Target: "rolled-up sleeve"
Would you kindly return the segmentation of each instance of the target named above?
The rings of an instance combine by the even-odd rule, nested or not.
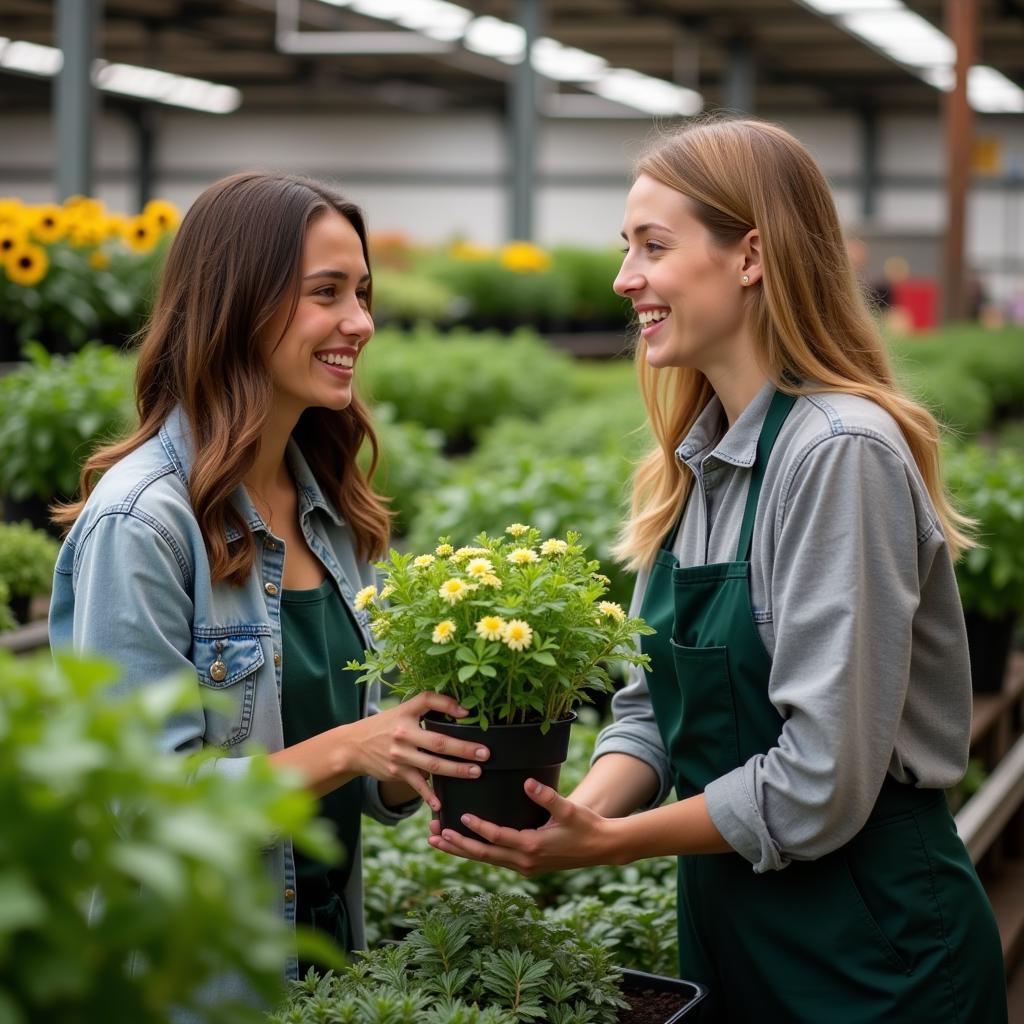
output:
[[[887,441],[872,434],[837,434],[814,443],[795,466],[772,524],[777,540],[770,585],[775,642],[768,694],[783,722],[777,745],[711,783],[704,792],[710,816],[725,839],[760,872],[780,869],[792,860],[814,860],[842,846],[862,828],[877,798],[891,760],[908,684],[914,619],[920,600],[918,547],[937,526],[916,501],[908,466]]]
[[[630,666],[626,683],[612,699],[613,723],[602,730],[596,742],[591,764],[607,754],[622,753],[634,757],[651,767],[658,777],[658,790],[644,809],[661,805],[672,787],[671,765],[654,714],[645,673],[642,668]],[[631,617],[639,615],[649,574],[643,571],[638,578],[629,613]],[[635,640],[639,647],[640,638]]]

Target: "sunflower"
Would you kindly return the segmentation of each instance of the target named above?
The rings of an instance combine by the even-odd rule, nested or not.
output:
[[[122,230],[122,237],[131,249],[140,253],[144,253],[153,249],[159,239],[160,231],[155,222],[141,215],[128,219]]]
[[[46,276],[49,264],[47,253],[42,247],[28,243],[23,243],[8,254],[4,259],[4,266],[8,279],[17,284],[26,287],[34,286]]]
[[[67,222],[64,209],[54,204],[44,204],[31,211],[30,222],[31,233],[38,242],[50,243],[60,240],[67,231]]]
[[[102,201],[82,195],[73,195],[64,200],[63,204],[66,209],[88,218],[103,218],[106,214],[106,207]]]
[[[101,243],[106,236],[106,229],[102,220],[94,217],[79,217],[75,216],[69,220],[67,233],[70,243],[77,247],[92,247]]]
[[[161,232],[173,231],[180,222],[180,215],[176,207],[170,201],[159,199],[148,201],[142,212],[141,216],[156,225]]]
[[[22,224],[14,222],[0,222],[0,260],[6,260],[8,255],[28,242],[27,230]]]

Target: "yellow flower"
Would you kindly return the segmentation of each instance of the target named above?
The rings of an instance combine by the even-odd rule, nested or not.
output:
[[[507,556],[507,560],[511,563],[521,565],[538,561],[538,556],[532,549],[526,548],[520,548],[514,550]]]
[[[8,279],[19,285],[27,287],[35,285],[45,277],[48,269],[49,262],[47,253],[42,247],[28,243],[24,243],[10,252],[4,259],[4,265]]]
[[[353,604],[357,611],[363,611],[367,606],[377,595],[377,589],[373,584],[358,591],[355,596]]]
[[[501,265],[506,269],[519,273],[543,272],[549,269],[552,263],[550,255],[538,247],[528,242],[520,241],[514,241],[507,244],[501,249],[500,258]]]
[[[174,230],[180,222],[180,215],[175,205],[167,200],[153,199],[148,202],[142,212],[141,216],[156,224],[160,231],[165,232]]]
[[[110,258],[108,254],[101,250],[96,250],[89,254],[89,263],[92,268],[99,270],[104,270],[110,265]]]
[[[66,231],[67,223],[64,210],[59,206],[52,204],[45,204],[34,209],[30,223],[31,234],[39,241],[46,243],[52,243],[63,237]]]
[[[439,557],[447,557],[452,555],[454,550],[451,544],[447,543],[441,543],[435,550],[435,555]]]
[[[600,573],[593,573],[591,577],[607,586],[610,586],[611,582],[610,578]]]
[[[533,631],[529,624],[523,620],[513,619],[506,623],[502,629],[502,641],[513,650],[520,651],[529,647],[532,643]]]
[[[103,218],[106,214],[105,204],[99,200],[81,195],[73,195],[64,200],[65,209],[72,210],[76,214],[90,218]]]
[[[88,217],[69,219],[67,232],[70,242],[77,247],[88,247],[100,244],[106,238],[106,228],[104,222],[96,218]]]
[[[473,558],[467,565],[465,570],[470,576],[481,577],[493,574],[493,566],[491,561],[485,558]]]
[[[140,253],[148,252],[154,247],[159,238],[159,229],[155,223],[141,216],[129,218],[122,228],[122,237],[131,249]]]
[[[391,622],[389,618],[381,617],[370,622],[370,629],[376,638],[383,637],[390,628]]]
[[[7,223],[21,224],[24,217],[24,207],[20,200],[9,197],[0,198],[0,224]]]
[[[470,587],[462,580],[455,578],[451,578],[444,582],[438,590],[438,595],[446,602],[453,605],[462,600],[470,591]]]
[[[480,584],[492,587],[496,589],[502,589],[502,581],[495,574],[488,574],[483,576],[479,580]]]
[[[456,630],[455,623],[451,620],[443,620],[436,625],[432,634],[432,639],[435,644],[446,644],[453,640]]]
[[[416,557],[413,561],[413,566],[417,568],[426,568],[435,562],[435,556],[430,554],[424,554]]]
[[[514,537],[518,537],[524,535],[529,531],[529,527],[521,523],[514,523],[505,528],[505,532]]]
[[[393,594],[395,589],[392,585],[386,585],[381,589],[379,596],[381,600],[385,600]]]
[[[566,541],[558,539],[550,539],[543,542],[541,546],[541,554],[546,555],[561,555],[566,553],[568,549],[568,545]]]
[[[469,557],[489,555],[488,549],[484,548],[469,546],[464,546],[456,550],[451,556],[454,560],[459,561]]]
[[[476,631],[479,636],[488,641],[494,641],[502,639],[502,632],[506,624],[504,620],[498,616],[485,616],[476,623]]]
[[[603,601],[598,603],[598,608],[603,614],[621,622],[625,619],[625,612],[617,602]]]
[[[0,222],[0,260],[6,260],[7,256],[28,243],[27,229],[19,222]]]

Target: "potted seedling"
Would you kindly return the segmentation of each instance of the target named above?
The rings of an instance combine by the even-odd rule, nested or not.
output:
[[[471,714],[458,722],[432,713],[430,729],[486,745],[491,752],[479,779],[434,778],[434,786],[441,803],[441,826],[474,835],[460,820],[465,812],[514,828],[538,828],[547,820],[547,813],[525,795],[523,784],[530,777],[557,788],[560,766],[565,759],[575,707],[614,687],[604,664],[611,659],[645,667],[647,659],[636,650],[636,635],[651,632],[641,619],[628,617],[619,604],[605,599],[609,581],[596,561],[587,558],[579,533],[543,540],[538,530],[513,523],[499,539],[481,533],[472,546],[456,548],[444,537],[431,554],[392,553],[379,567],[386,577],[380,594],[371,586],[358,595],[357,606],[368,611],[377,649],[366,652],[364,663],[350,662],[348,668],[362,672],[358,682],[387,681],[402,700],[429,690],[453,696]]]

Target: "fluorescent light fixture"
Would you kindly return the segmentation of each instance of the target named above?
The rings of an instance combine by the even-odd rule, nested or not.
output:
[[[63,54],[59,49],[23,41],[14,41],[5,38],[0,49],[0,67],[29,74],[50,77],[59,73],[63,63]]]
[[[611,69],[598,81],[585,87],[598,95],[652,114],[666,116],[693,115],[701,110],[703,103],[701,95],[695,91],[644,75],[631,69]]]
[[[956,57],[955,46],[950,39],[925,19],[907,9],[890,11],[864,12],[843,15],[838,19],[842,26],[899,62],[915,67],[934,67],[954,64]]]
[[[821,14],[830,16],[857,12],[887,10],[897,10],[903,7],[902,0],[799,0],[803,5]]]
[[[452,41],[459,39],[474,16],[471,11],[445,0],[324,0],[336,6],[346,7],[362,15],[392,22],[437,40]]]
[[[554,39],[543,37],[534,42],[531,55],[532,66],[539,73],[550,79],[559,81],[580,82],[599,80],[608,68],[606,59],[579,49],[565,46]]]
[[[489,16],[483,16],[472,20],[463,37],[463,44],[469,50],[498,60],[508,64],[520,63],[523,57],[526,35],[523,27]]]
[[[97,87],[105,91],[213,113],[230,113],[241,104],[242,95],[239,89],[202,80],[137,66],[111,63],[98,58],[92,64],[92,80]],[[62,69],[63,55],[58,48],[0,38],[0,68],[46,77],[54,77]]]
[[[976,111],[988,113],[1024,113],[1024,91],[999,71],[989,66],[977,65],[969,68],[967,87],[969,102]]]

